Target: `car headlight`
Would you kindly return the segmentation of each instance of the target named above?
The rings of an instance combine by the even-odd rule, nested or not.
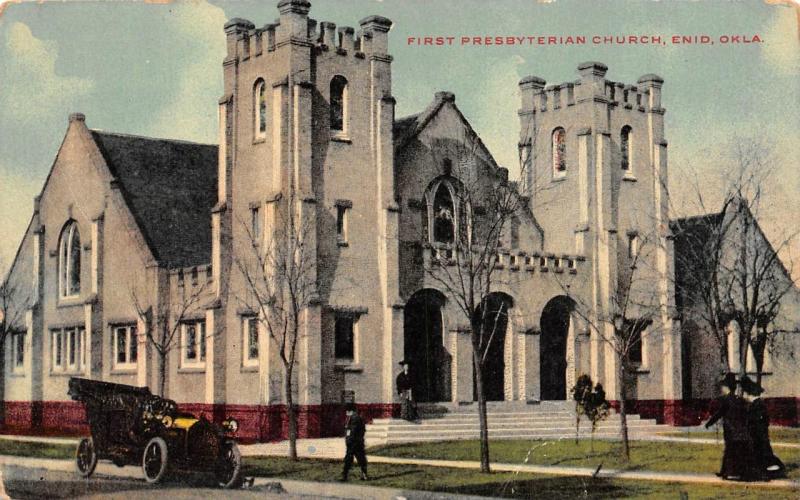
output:
[[[230,432],[234,433],[238,430],[239,426],[237,421],[233,418],[229,418],[222,422],[223,429],[224,428]]]
[[[165,427],[171,427],[173,423],[173,420],[171,416],[167,415],[162,418],[162,422]]]

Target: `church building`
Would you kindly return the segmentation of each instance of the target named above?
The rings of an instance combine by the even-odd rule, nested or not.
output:
[[[310,19],[308,0],[279,0],[279,20],[258,28],[248,20],[232,19],[224,27],[228,53],[221,64],[225,90],[218,103],[219,144],[207,145],[90,129],[91,118],[74,112],[6,281],[16,291],[11,304],[19,313],[5,347],[3,394],[6,432],[75,432],[83,428],[83,409],[66,395],[68,379],[76,376],[147,387],[208,418],[235,416],[243,439],[266,441],[286,436],[284,370],[277,343],[269,336],[246,268],[285,235],[287,223],[301,229],[309,297],[298,314],[299,331],[292,397],[299,410],[300,438],[340,434],[344,400],[354,399],[368,419],[398,415],[395,377],[404,358],[412,365],[417,401],[468,404],[476,399],[470,325],[453,294],[429,270],[433,261],[454,267],[453,241],[491,221],[484,197],[509,178],[460,111],[451,92],[436,92],[427,108],[409,117],[395,117],[389,35],[393,22],[377,15],[361,19],[358,29]],[[620,399],[619,360],[611,318],[621,296],[636,298],[627,315],[640,325],[635,344],[625,354],[627,399],[633,412],[674,425],[697,425],[715,391],[713,382],[727,369],[717,361],[719,348],[703,336],[675,285],[685,271],[674,255],[682,243],[671,231],[667,184],[668,170],[661,77],[649,73],[628,84],[609,80],[604,63],[588,62],[577,65],[577,80],[553,85],[534,75],[519,81],[519,154],[523,175],[514,188],[520,201],[498,245],[491,288],[482,299],[507,311],[486,354],[483,384],[489,401],[564,401],[581,373],[603,383],[610,399]],[[771,354],[764,382],[777,422],[798,424],[800,366],[785,350]],[[786,298],[796,310],[800,301],[795,288]]]

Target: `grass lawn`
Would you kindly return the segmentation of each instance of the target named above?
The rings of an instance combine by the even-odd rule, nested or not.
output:
[[[0,439],[0,455],[6,455],[58,459],[71,459],[75,457],[76,448],[74,445],[62,444],[55,444],[4,439]]]
[[[621,445],[619,441],[596,440],[592,452],[589,440],[582,440],[576,445],[574,439],[557,440],[521,440],[491,441],[490,446],[490,457],[492,461],[502,463],[526,463],[540,465],[578,466],[594,468],[601,464],[607,469],[619,469],[703,473],[711,474],[719,470],[722,453],[722,445],[673,442],[631,441],[631,464],[624,464],[619,458]],[[369,449],[368,454],[398,457],[479,461],[480,457],[480,445],[478,440],[435,442],[383,446]],[[800,479],[800,449],[777,448],[776,452],[786,465],[788,476],[793,479]]]
[[[769,431],[770,439],[773,442],[800,443],[800,428],[784,427],[770,427]],[[718,439],[722,442],[722,433],[721,430],[719,432],[713,431],[674,431],[661,433],[661,435],[694,438],[705,438]]]
[[[681,492],[686,492],[690,499],[733,498],[784,499],[792,495],[789,490],[772,488],[756,488],[745,483],[726,486],[713,486],[682,483],[665,483],[653,481],[640,481],[527,474],[504,473],[482,474],[475,470],[373,463],[369,465],[370,482],[364,483],[358,480],[359,471],[356,466],[351,473],[350,481],[355,484],[462,494],[492,496],[511,498],[546,498],[561,499],[584,498],[680,498]],[[275,457],[245,457],[245,474],[299,480],[334,482],[339,476],[343,465],[339,461],[303,459],[297,462]]]

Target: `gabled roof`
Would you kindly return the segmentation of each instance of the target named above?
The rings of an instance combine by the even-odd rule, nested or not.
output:
[[[689,299],[686,295],[693,288],[692,283],[706,279],[710,270],[703,266],[705,253],[710,247],[710,239],[718,230],[724,220],[724,212],[716,213],[676,219],[670,221],[670,229],[674,236],[675,293],[676,305],[681,311]]]
[[[157,139],[91,130],[91,134],[112,174],[119,183],[121,192],[157,261],[168,268],[191,266],[211,262],[211,236],[210,213],[217,199],[218,149],[217,145],[207,145],[174,140]]]

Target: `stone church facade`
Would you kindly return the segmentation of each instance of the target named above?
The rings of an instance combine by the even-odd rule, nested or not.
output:
[[[353,397],[368,417],[390,416],[398,411],[394,380],[401,358],[414,366],[416,395],[420,401],[466,403],[475,398],[469,329],[452,296],[425,270],[427,262],[447,254],[452,235],[481,215],[480,203],[467,207],[453,203],[463,169],[478,173],[484,190],[507,180],[508,172],[497,164],[447,92],[437,92],[428,108],[410,117],[395,118],[388,37],[392,21],[375,15],[361,20],[359,30],[310,19],[307,0],[280,0],[278,22],[257,29],[248,21],[235,18],[225,25],[224,94],[219,102],[219,146],[108,133],[87,128],[85,116],[74,113],[7,280],[18,290],[14,306],[24,312],[5,348],[5,429],[22,432],[80,431],[83,413],[66,395],[70,375],[159,388],[163,375],[165,395],[186,408],[214,418],[226,413],[239,419],[244,439],[269,440],[285,435],[283,370],[274,345],[247,299],[248,286],[240,267],[254,249],[266,247],[289,213],[305,228],[304,243],[313,249],[314,297],[302,312],[295,392],[302,436],[336,435],[341,427],[343,398]],[[635,282],[630,293],[647,295],[658,311],[631,356],[635,366],[626,396],[635,412],[674,424],[696,423],[713,392],[711,381],[724,369],[690,370],[715,348],[706,342],[688,349],[676,300],[674,251],[667,200],[667,156],[660,76],[643,75],[634,86],[606,79],[607,66],[592,61],[578,66],[578,80],[551,86],[537,76],[520,80],[519,147],[524,176],[518,187],[523,204],[502,239],[492,296],[508,306],[508,318],[487,356],[487,397],[496,401],[566,400],[576,377],[585,372],[604,384],[609,395],[619,393],[617,358],[606,338],[614,328],[600,319],[612,310],[622,281]],[[765,385],[785,423],[797,422],[797,363],[776,355]],[[146,335],[156,318],[166,317],[173,340],[162,356]],[[634,258],[637,278],[629,279]]]

